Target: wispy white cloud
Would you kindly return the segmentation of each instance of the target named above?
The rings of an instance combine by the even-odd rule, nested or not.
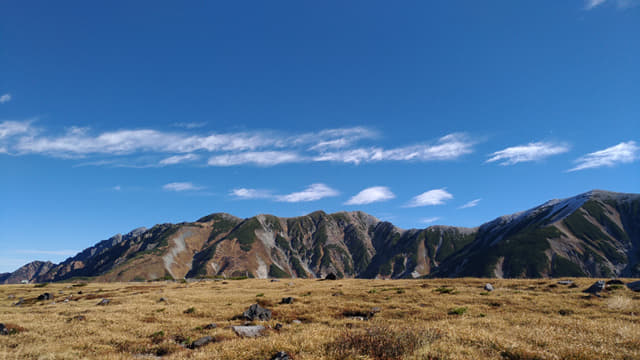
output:
[[[474,207],[478,205],[480,203],[481,199],[474,199],[476,200],[472,200],[459,207],[459,209],[464,209]]]
[[[362,162],[389,161],[426,161],[453,160],[465,155],[473,152],[474,141],[470,140],[467,135],[458,133],[453,133],[440,138],[435,144],[429,145],[425,144],[386,149],[376,147],[352,149],[341,151],[325,152],[313,158],[314,161],[331,161],[358,164]]]
[[[277,196],[276,199],[277,201],[294,203],[299,202],[306,202],[319,200],[328,197],[333,197],[339,195],[339,192],[322,183],[317,183],[311,185],[304,190],[299,192],[295,192],[285,195]]]
[[[0,96],[0,104],[3,104],[9,102],[12,98],[11,94],[7,93]]]
[[[4,121],[0,123],[0,140],[10,137],[18,135],[22,135],[31,133],[35,130],[31,127],[31,121],[25,121],[21,122],[17,121]]]
[[[206,126],[207,123],[205,122],[176,122],[178,123],[174,123],[173,126],[178,127],[189,129],[200,128]]]
[[[421,219],[421,223],[426,224],[430,224],[435,222],[441,219],[440,217],[431,217],[427,218]]]
[[[585,0],[585,4],[584,7],[586,10],[590,10],[606,2],[608,0]]]
[[[637,6],[640,2],[640,1],[636,0],[584,0],[584,10],[591,10],[602,5],[606,3],[614,3],[617,8],[622,10]]]
[[[164,185],[163,188],[164,190],[171,191],[179,192],[186,191],[195,191],[203,189],[204,187],[194,185],[193,183],[189,182],[172,182],[174,183],[169,183]]]
[[[444,204],[448,200],[453,199],[453,195],[446,191],[444,187],[440,189],[436,189],[430,190],[419,195],[413,198],[407,205],[407,207],[418,207],[425,206],[440,205]]]
[[[262,166],[272,166],[285,163],[303,162],[303,158],[295,152],[281,151],[263,151],[261,152],[246,152],[213,156],[208,161],[208,165],[213,166],[231,166],[248,164]]]
[[[349,199],[344,205],[361,205],[384,201],[389,200],[395,198],[395,196],[388,187],[380,186],[375,186],[364,189],[357,194]]]
[[[569,151],[569,147],[564,144],[559,144],[548,142],[533,142],[528,144],[505,148],[505,149],[490,154],[491,157],[486,161],[487,163],[496,162],[500,162],[500,165],[512,165],[522,162],[539,161],[551,156],[560,154]]]
[[[119,185],[117,185],[112,188],[112,189],[116,191],[121,191],[121,186]]]
[[[463,133],[449,134],[429,144],[415,144],[406,146],[386,148],[375,146],[357,146],[360,141],[373,141],[380,136],[376,131],[365,127],[330,129],[292,135],[270,130],[207,134],[164,131],[151,129],[126,129],[94,133],[89,128],[73,127],[66,129],[64,133],[53,135],[41,129],[36,132],[29,122],[5,122],[0,124],[0,148],[17,155],[38,154],[62,158],[95,158],[89,164],[109,164],[113,166],[132,166],[132,157],[142,160],[133,162],[134,167],[146,167],[163,166],[196,161],[204,156],[208,157],[207,164],[211,166],[237,166],[241,165],[272,166],[287,163],[314,162],[337,162],[358,164],[366,162],[389,161],[421,161],[454,160],[466,154],[472,153],[475,142]]]
[[[187,154],[183,155],[176,155],[163,159],[158,163],[161,165],[173,165],[185,162],[194,161],[200,158],[199,157],[199,156],[195,154]]]
[[[230,195],[236,198],[241,199],[265,199],[273,197],[272,192],[268,190],[258,189],[242,188],[238,188],[230,191]]]
[[[601,150],[587,154],[575,160],[576,166],[568,171],[576,171],[586,169],[604,167],[612,167],[619,164],[631,163],[639,159],[640,159],[640,147],[633,141],[626,142],[623,142],[614,146]]]

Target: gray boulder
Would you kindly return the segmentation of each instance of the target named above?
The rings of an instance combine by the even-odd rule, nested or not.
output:
[[[626,284],[626,285],[629,289],[636,292],[640,292],[640,281],[637,281]]]
[[[583,292],[597,296],[601,296],[598,294],[603,291],[605,287],[605,282],[604,280],[600,280],[598,281],[597,281],[588,288],[584,290],[583,291]]]
[[[557,282],[558,284],[563,285],[572,285],[573,283],[573,281],[571,280],[561,280]]]
[[[96,305],[100,306],[104,306],[107,305],[112,301],[109,299],[101,299],[101,301]]]
[[[282,298],[281,303],[282,304],[292,304],[294,300],[294,298],[292,297],[284,297],[286,298]]]
[[[193,342],[189,345],[188,346],[189,349],[196,349],[215,341],[214,337],[209,336],[205,336],[201,338],[200,338]]]
[[[37,297],[38,301],[52,300],[54,298],[53,294],[49,293],[44,293],[40,295],[39,294],[38,299]]]
[[[486,285],[485,283],[484,290],[490,292],[494,290],[494,286],[493,288],[492,284],[488,283]]]
[[[243,337],[253,338],[258,337],[263,335],[263,332],[267,329],[263,326],[259,325],[256,325],[252,326],[232,326],[232,329],[238,336]]]
[[[292,359],[289,355],[289,354],[283,351],[281,351],[277,353],[269,360],[292,360]]]
[[[253,304],[242,314],[242,318],[250,321],[254,321],[258,320],[263,321],[267,321],[271,319],[272,311],[262,307],[258,304]]]
[[[2,323],[0,323],[0,335],[9,335],[9,329],[5,327],[6,326]]]
[[[217,328],[217,324],[213,323],[211,323],[209,324],[205,326],[204,325],[204,329],[210,330],[213,329]]]

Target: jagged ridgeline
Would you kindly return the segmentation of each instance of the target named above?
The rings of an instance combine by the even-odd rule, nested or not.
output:
[[[139,228],[125,235],[117,235],[83,251],[59,264],[33,262],[10,274],[0,274],[0,282],[15,283],[25,280],[42,282],[89,278],[101,281],[119,281],[194,278],[210,276],[272,278],[317,278],[333,273],[340,277],[379,278],[403,278],[433,276],[526,277],[567,276],[640,276],[640,195],[592,191],[569,199],[551,201],[527,211],[499,218],[476,228],[433,226],[423,229],[403,230],[363,212],[341,212],[330,214],[319,211],[304,216],[289,218],[263,215],[242,219],[223,213],[210,214],[194,222],[156,225],[150,229]]]

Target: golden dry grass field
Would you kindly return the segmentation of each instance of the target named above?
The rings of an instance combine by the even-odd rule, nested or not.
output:
[[[464,278],[459,279],[407,280],[344,280],[328,281],[283,279],[277,283],[258,279],[176,283],[172,282],[130,283],[49,284],[43,288],[32,285],[0,285],[0,322],[19,331],[10,335],[0,336],[0,359],[129,359],[133,358],[192,359],[270,359],[277,351],[286,351],[296,360],[319,359],[640,359],[640,294],[616,285],[600,298],[586,296],[581,291],[593,283],[595,279],[574,279],[578,287],[557,285],[557,280],[489,280]],[[273,327],[279,323],[284,325],[280,330],[270,329],[260,338],[239,338],[229,326],[243,324],[244,320],[231,320],[257,301],[273,311],[272,320],[261,323]],[[215,342],[194,350],[181,346],[206,335],[214,337]],[[358,311],[367,312],[376,306],[381,309],[370,320],[365,321],[348,316]],[[45,292],[53,293],[55,300],[36,301],[37,296]],[[496,291],[486,293],[482,286],[488,281],[494,285]],[[295,298],[293,304],[280,304],[281,298],[290,296]],[[107,306],[96,306],[102,298],[112,299]],[[216,329],[204,329],[208,323],[217,323]],[[22,296],[26,304],[12,306]],[[71,301],[62,301],[71,294]]]

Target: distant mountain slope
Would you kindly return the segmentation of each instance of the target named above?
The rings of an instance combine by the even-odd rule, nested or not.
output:
[[[530,210],[496,219],[477,228],[434,226],[423,229],[403,230],[363,212],[341,212],[330,214],[319,211],[301,217],[281,218],[271,215],[260,215],[245,219],[222,213],[212,214],[190,223],[156,225],[150,229],[139,228],[125,235],[117,235],[83,251],[59,264],[36,262],[28,264],[12,274],[1,274],[0,283],[18,282],[24,279],[32,281],[56,281],[89,277],[102,281],[122,281],[211,276],[286,277],[318,278],[333,273],[340,277],[385,278],[436,276],[528,277],[563,276],[640,276],[640,195],[593,191],[572,198],[551,201]]]
[[[431,276],[535,277],[548,276],[592,276],[597,277],[622,276],[637,277],[640,273],[640,194],[625,194],[594,190],[568,199],[551,201],[527,211],[499,218],[483,225],[479,228],[474,242],[445,261]]]

